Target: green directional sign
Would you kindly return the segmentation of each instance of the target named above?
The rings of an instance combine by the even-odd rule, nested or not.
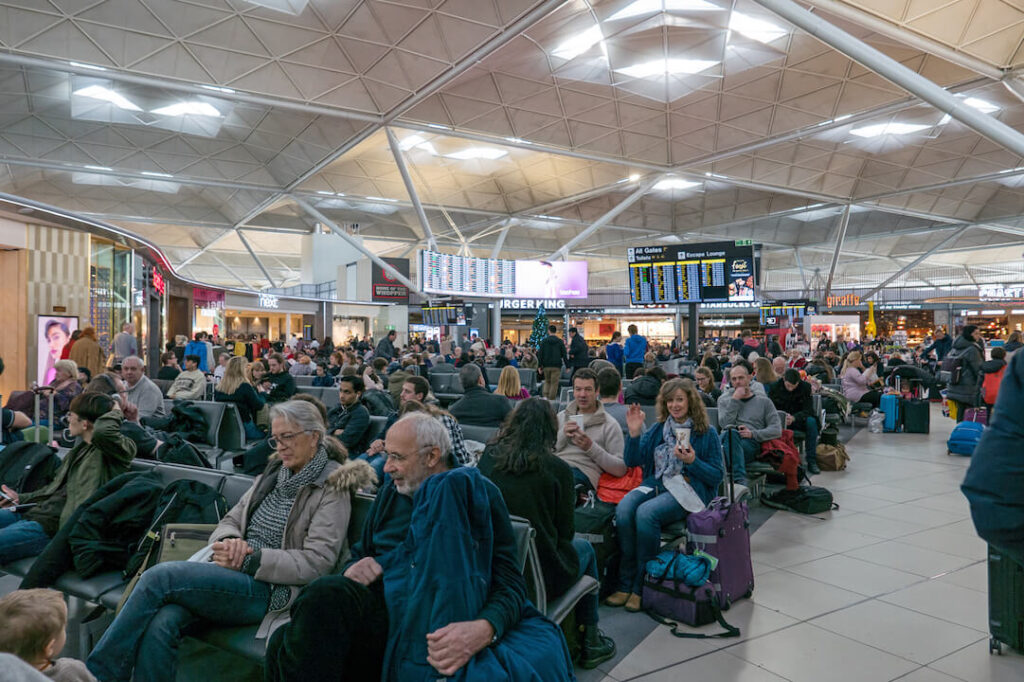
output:
[[[735,242],[735,246],[752,246],[753,244],[753,240],[736,240]]]

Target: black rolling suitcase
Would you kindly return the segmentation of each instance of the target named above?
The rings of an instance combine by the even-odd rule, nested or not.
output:
[[[988,550],[989,602],[990,652],[1002,654],[1002,645],[1005,644],[1018,651],[1024,652],[1024,567],[990,544]]]
[[[902,400],[901,410],[903,417],[903,431],[906,433],[920,433],[927,434],[930,430],[930,404],[929,400],[916,399]]]

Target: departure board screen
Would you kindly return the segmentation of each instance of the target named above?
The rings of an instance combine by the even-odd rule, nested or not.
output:
[[[424,292],[476,297],[562,299],[587,297],[587,261],[543,261],[472,258],[430,251],[420,251],[420,280]]]
[[[755,262],[753,245],[748,242],[715,242],[670,246],[634,247],[627,249],[631,301],[633,305],[701,303],[706,302],[746,302],[755,300]]]
[[[790,301],[776,301],[769,303],[763,303],[760,307],[760,325],[766,327],[780,326],[784,323],[791,323],[808,316],[817,315],[817,305],[815,301],[804,299]]]
[[[463,305],[457,305],[435,306],[422,306],[422,313],[423,324],[431,326],[458,325],[462,325],[466,324],[465,309]]]

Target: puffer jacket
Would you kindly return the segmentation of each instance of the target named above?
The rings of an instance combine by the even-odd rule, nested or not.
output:
[[[976,342],[963,336],[958,336],[953,344],[953,350],[947,355],[947,359],[955,354],[961,358],[961,369],[958,382],[952,383],[947,387],[947,398],[968,406],[977,406],[980,401],[980,389],[983,378],[982,373],[983,354]]]
[[[95,421],[91,443],[81,441],[67,454],[53,481],[44,487],[20,497],[20,504],[37,503],[35,507],[26,512],[25,518],[39,523],[50,537],[66,523],[76,509],[89,498],[102,486],[115,477],[127,471],[136,453],[136,445],[132,440],[121,434],[122,413],[116,409],[105,414]]]
[[[661,383],[654,377],[645,375],[632,381],[624,390],[624,400],[626,404],[636,403],[645,406],[655,406],[658,393],[661,387]]]
[[[331,459],[317,480],[299,491],[290,511],[280,549],[263,548],[254,579],[268,583],[291,586],[291,595],[287,604],[280,609],[268,612],[257,631],[257,638],[268,638],[275,629],[286,622],[289,608],[303,586],[341,566],[346,557],[348,545],[347,531],[351,514],[351,495],[359,489],[376,483],[376,474],[364,460],[344,461],[345,455],[341,448],[331,443],[327,450]],[[259,505],[274,488],[281,465],[280,459],[272,458],[261,475],[218,525],[210,537],[210,543],[233,537],[244,538],[250,518]]]
[[[1024,461],[1020,454],[1020,444],[1024,434],[1024,412],[1019,408],[1024,398],[1024,353],[1014,355],[1003,379],[995,407],[980,441],[973,454],[961,489],[969,501],[973,521],[979,536],[988,542],[1008,552],[1020,563],[1024,563]]]

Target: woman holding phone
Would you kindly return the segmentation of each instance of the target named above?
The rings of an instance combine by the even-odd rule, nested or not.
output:
[[[677,378],[664,382],[658,394],[656,404],[657,422],[644,433],[644,414],[639,405],[629,405],[626,417],[628,429],[624,455],[626,466],[642,466],[644,478],[641,484],[625,496],[616,508],[616,526],[622,554],[618,590],[607,598],[605,603],[610,606],[624,606],[629,611],[641,611],[641,588],[646,565],[658,552],[662,527],[684,519],[690,512],[703,510],[715,495],[724,476],[721,446],[717,432],[709,423],[704,404],[691,380]]]

